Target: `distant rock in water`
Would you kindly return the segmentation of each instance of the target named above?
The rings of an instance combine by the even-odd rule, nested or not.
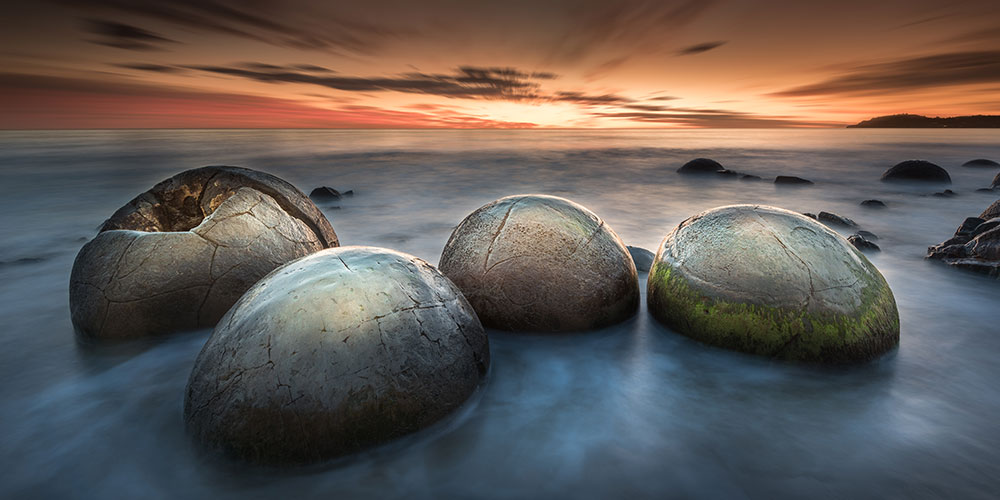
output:
[[[632,257],[636,267],[639,272],[648,272],[655,256],[651,251],[640,247],[631,246],[627,246],[627,249]]]
[[[309,197],[315,200],[333,200],[340,199],[342,195],[338,190],[326,186],[322,186],[314,189],[310,192]]]
[[[875,241],[879,239],[878,236],[871,232],[864,230],[859,230],[856,234],[862,237],[867,240],[871,241]]]
[[[774,184],[785,185],[809,185],[814,184],[812,181],[798,177],[794,176],[777,176],[775,179]]]
[[[740,180],[745,181],[760,181],[763,179],[759,176],[750,174],[744,174],[740,176]]]
[[[859,234],[853,234],[855,235],[850,235],[847,239],[849,243],[850,243],[859,250],[864,251],[880,251],[880,247],[876,244],[870,241],[863,237]]]
[[[722,177],[733,179],[737,178],[740,174],[736,172],[731,170],[724,169],[716,172],[716,174]]]
[[[725,170],[723,166],[718,162],[714,160],[706,158],[696,158],[686,163],[676,171],[679,173],[684,174],[714,174]]]
[[[851,219],[832,213],[821,211],[818,215],[817,219],[822,222],[829,224],[833,224],[848,227],[857,227],[857,224]]]
[[[932,196],[937,197],[953,197],[957,195],[955,192],[949,189],[946,189],[945,191],[933,193]]]
[[[946,170],[935,164],[924,160],[908,160],[899,163],[886,171],[881,177],[881,181],[886,182],[933,182],[950,184],[952,182],[950,176]]]
[[[860,203],[860,207],[861,206],[868,208],[887,208],[887,205],[883,202],[879,200],[875,199],[868,199],[870,200],[865,200]]]
[[[950,117],[945,118],[939,117],[929,117],[911,114],[898,114],[896,115],[881,116],[860,122],[854,125],[848,125],[847,128],[1000,128],[1000,115],[981,115]]]
[[[953,237],[938,245],[929,247],[927,258],[941,260],[950,265],[990,275],[990,276],[1000,278],[1000,199],[983,212],[980,217],[972,217],[966,218],[956,231]]]
[[[1000,168],[1000,163],[992,160],[986,159],[976,159],[965,162],[962,166],[967,167],[994,168]]]

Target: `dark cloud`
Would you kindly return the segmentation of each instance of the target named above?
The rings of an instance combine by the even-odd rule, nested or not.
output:
[[[882,63],[860,65],[840,75],[818,83],[796,87],[771,94],[782,97],[802,97],[836,95],[873,95],[888,94],[904,91],[962,85],[995,83],[1000,82],[1000,51],[972,51],[948,53],[904,59]]]
[[[331,70],[313,71],[296,70],[292,67],[258,63],[244,63],[236,66],[212,66],[196,65],[182,67],[192,70],[238,77],[269,83],[295,83],[316,85],[338,90],[358,92],[375,91],[389,91],[430,94],[456,98],[521,100],[537,98],[538,80],[556,78],[552,73],[529,73],[510,68],[462,66],[452,74],[409,73],[393,77],[358,77],[331,75]]]
[[[132,25],[111,21],[95,19],[86,19],[84,26],[84,30],[99,37],[89,41],[93,43],[118,48],[130,50],[162,50],[161,44],[178,42],[144,29]]]
[[[302,6],[292,7],[279,1],[260,0],[253,2],[243,2],[220,0],[158,0],[154,2],[141,0],[55,0],[56,2],[90,12],[96,9],[106,12],[131,16],[140,16],[148,19],[202,31],[219,33],[258,41],[278,46],[315,50],[346,51],[364,54],[371,53],[381,39],[412,33],[412,29],[394,28],[362,22],[349,17],[325,14],[307,27],[284,19],[286,13],[301,14]]]
[[[691,55],[703,53],[717,48],[729,42],[727,41],[713,41],[693,45],[683,48],[677,51],[677,55]]]
[[[178,73],[184,71],[184,69],[175,66],[155,64],[145,63],[119,63],[111,65],[113,66],[128,69],[152,72],[165,73]]]
[[[787,117],[761,115],[723,110],[701,109],[678,109],[667,111],[602,112],[591,113],[595,117],[621,119],[645,123],[667,124],[685,127],[737,128],[788,127],[810,127],[840,125],[831,123],[802,121]]]
[[[559,101],[591,106],[594,105],[619,105],[632,102],[632,100],[615,94],[586,94],[581,92],[571,91],[561,91],[555,93],[551,98],[552,101]]]

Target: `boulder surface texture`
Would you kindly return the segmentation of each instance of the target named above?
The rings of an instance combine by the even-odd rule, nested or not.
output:
[[[278,266],[321,249],[338,246],[338,238],[326,218],[302,192],[275,176],[238,167],[207,167],[185,171],[158,184],[119,209],[102,225],[97,236],[79,251],[71,273],[70,288],[71,319],[77,332],[84,337],[125,339],[213,326],[250,286]]]
[[[896,346],[899,338],[899,318],[893,295],[882,275],[858,250],[829,228],[800,214],[769,206],[735,205],[709,210],[685,220],[663,240],[650,272],[647,286],[649,310],[657,319],[681,333],[704,342],[726,348],[780,359],[824,363],[846,363],[871,359]]]
[[[573,331],[597,328],[619,322],[633,315],[638,308],[639,292],[637,272],[632,258],[622,241],[606,223],[584,207],[566,199],[543,195],[518,195],[499,199],[480,208],[465,218],[453,232],[442,253],[439,267],[463,292],[475,309],[481,321],[488,327],[514,331]]]
[[[277,269],[248,290],[219,323],[196,360],[186,391],[184,414],[189,432],[201,443],[239,458],[258,463],[306,463],[351,453],[427,427],[455,410],[473,393],[488,370],[490,357],[487,336],[470,305],[448,279],[426,262],[399,252],[375,247],[343,247],[316,252]]]

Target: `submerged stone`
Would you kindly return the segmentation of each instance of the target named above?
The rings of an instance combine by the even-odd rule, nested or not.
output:
[[[962,164],[965,167],[970,167],[993,168],[1000,168],[1000,163],[989,159],[976,159],[970,160]]]
[[[427,262],[392,250],[368,247],[343,247],[318,252],[280,267],[251,288],[221,320],[197,358],[187,386],[184,411],[187,428],[200,443],[250,461],[265,463],[305,463],[359,451],[429,426],[459,408],[476,389],[488,370],[490,356],[487,336],[472,309],[456,287]]]
[[[285,181],[265,173],[234,167],[206,167],[186,171],[163,181],[125,205],[103,224],[98,235],[82,247],[74,263],[70,280],[70,305],[72,322],[80,336],[96,338],[130,338],[213,326],[250,286],[277,267],[288,261],[340,243],[329,222],[305,195]]]
[[[457,226],[442,252],[439,268],[462,290],[485,326],[512,331],[568,331],[594,329],[619,322],[633,315],[638,307],[639,293],[637,272],[632,258],[622,241],[606,223],[584,207],[566,199],[543,195],[517,195],[499,199],[474,211]]]
[[[950,176],[946,170],[939,166],[930,162],[923,160],[908,160],[899,163],[884,172],[881,178],[882,182],[932,182],[949,184],[952,182]]]
[[[686,163],[677,170],[678,173],[685,174],[714,174],[725,171],[724,167],[718,162],[714,160],[706,158],[696,158]]]
[[[784,176],[782,175],[775,178],[774,184],[781,185],[808,185],[815,184],[811,181],[800,177],[794,176]]]
[[[860,206],[871,208],[887,208],[886,204],[880,200],[874,199],[868,199],[870,200],[865,200],[860,203]]]
[[[685,220],[663,240],[652,267],[647,286],[649,311],[659,320],[682,334],[721,347],[781,359],[825,363],[840,363],[870,360],[893,348],[899,340],[899,319],[894,297],[882,275],[858,250],[826,226],[790,211],[767,206],[739,205],[711,209]]]

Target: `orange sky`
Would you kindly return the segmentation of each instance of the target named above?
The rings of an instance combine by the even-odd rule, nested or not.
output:
[[[748,127],[837,126],[880,115],[906,112],[929,115],[1000,114],[1000,3],[993,1],[748,1],[730,0],[634,1],[378,2],[170,0],[63,0],[6,7],[0,39],[0,129],[28,128],[409,127]]]

